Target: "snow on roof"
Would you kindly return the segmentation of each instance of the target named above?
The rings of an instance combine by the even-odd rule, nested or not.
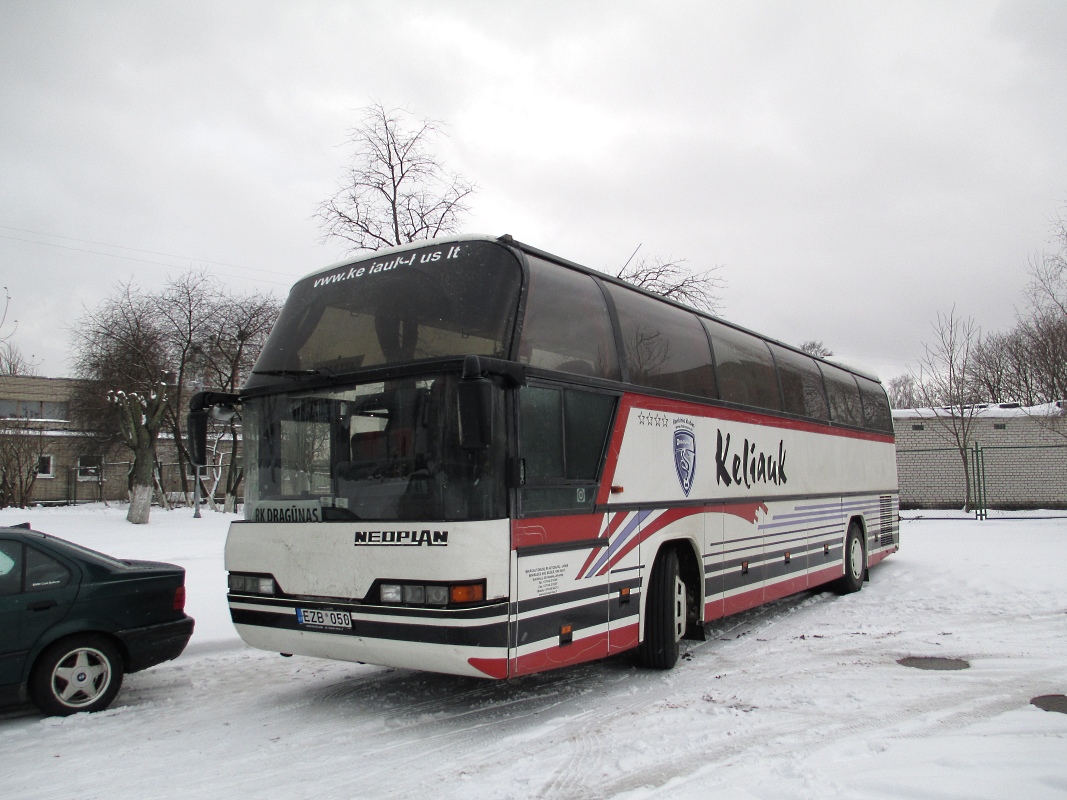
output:
[[[973,417],[980,418],[1058,417],[1067,414],[1067,401],[1060,401],[1032,406],[1022,406],[1018,403],[986,404],[975,404]],[[938,418],[950,418],[957,410],[954,406],[905,409],[893,409],[892,413],[893,419]]]

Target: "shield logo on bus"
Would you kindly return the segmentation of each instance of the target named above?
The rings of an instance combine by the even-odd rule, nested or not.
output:
[[[677,428],[674,432],[674,456],[677,475],[684,493],[688,497],[693,485],[696,461],[696,448],[695,435],[692,430],[684,428]]]

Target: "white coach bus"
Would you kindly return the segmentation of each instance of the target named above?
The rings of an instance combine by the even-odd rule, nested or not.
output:
[[[238,395],[204,392],[193,399],[189,431],[201,461],[208,412],[240,408],[245,452],[245,519],[231,525],[225,549],[231,616],[241,638],[254,647],[277,652],[502,679],[632,651],[650,668],[673,667],[682,637],[701,639],[706,623],[793,593],[825,586],[844,593],[860,590],[870,567],[899,548],[898,501],[892,421],[886,394],[877,381],[505,237],[442,238],[374,253],[314,273],[295,284],[247,384]]]

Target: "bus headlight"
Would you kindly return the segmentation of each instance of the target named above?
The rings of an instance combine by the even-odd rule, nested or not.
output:
[[[276,594],[276,586],[273,577],[265,576],[235,574],[231,573],[228,579],[228,587],[231,592],[250,594],[272,595]]]
[[[465,604],[482,602],[485,598],[484,583],[479,582],[474,584],[406,584],[383,583],[379,585],[379,602],[385,605],[425,606],[444,608],[450,605]]]
[[[430,605],[443,606],[447,605],[449,597],[448,587],[444,586],[427,586],[425,594],[425,604]]]

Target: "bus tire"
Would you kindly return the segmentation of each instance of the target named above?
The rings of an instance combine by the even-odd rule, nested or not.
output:
[[[646,667],[665,670],[673,668],[679,658],[679,643],[685,632],[687,619],[687,592],[685,583],[681,579],[677,552],[672,548],[664,548],[658,554],[650,576],[645,612],[644,637],[638,651],[638,657],[641,664]]]
[[[849,526],[845,540],[844,557],[845,574],[835,583],[834,588],[837,593],[843,595],[861,591],[866,571],[866,561],[862,530],[859,524],[854,521]]]

